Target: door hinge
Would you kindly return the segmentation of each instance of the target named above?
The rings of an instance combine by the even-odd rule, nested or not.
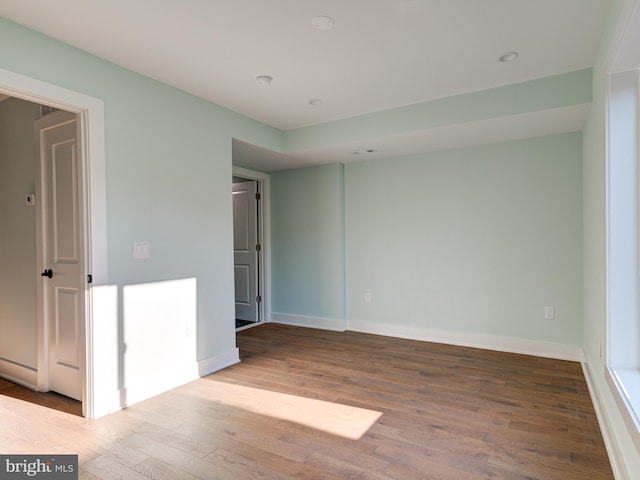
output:
[[[256,302],[259,303],[261,303],[262,299],[261,295],[258,295],[256,298]]]
[[[256,251],[261,251],[261,246],[262,245],[258,244],[256,246]]]
[[[261,198],[261,194],[260,193],[256,193],[255,195],[255,199],[258,200],[262,199]]]
[[[87,283],[90,284],[92,283],[92,276],[93,275],[89,274],[87,276]]]

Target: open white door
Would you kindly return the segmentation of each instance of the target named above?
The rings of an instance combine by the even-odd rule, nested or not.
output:
[[[250,322],[259,322],[258,312],[259,296],[258,256],[261,248],[258,242],[257,215],[257,209],[258,193],[256,180],[233,184],[234,270],[235,292],[235,302],[236,320],[242,320]]]
[[[72,398],[82,401],[85,360],[84,346],[85,342],[85,279],[84,264],[81,191],[82,186],[78,142],[78,126],[75,114],[59,111],[35,121],[36,146],[39,157],[36,170],[36,197],[39,203],[37,232],[39,245],[38,264],[40,268],[39,287],[39,314],[43,316],[44,358],[39,364],[45,371],[42,377],[44,390],[52,390]]]

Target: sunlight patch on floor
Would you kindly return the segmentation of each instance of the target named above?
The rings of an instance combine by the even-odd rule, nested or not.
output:
[[[292,422],[342,437],[354,440],[360,439],[382,415],[381,412],[340,404],[261,389],[215,381],[207,382],[208,388],[200,393],[208,400],[243,409],[255,413]]]

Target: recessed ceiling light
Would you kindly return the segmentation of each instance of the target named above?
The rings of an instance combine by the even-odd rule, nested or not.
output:
[[[317,16],[312,19],[312,24],[315,29],[321,31],[326,31],[330,30],[334,27],[334,23],[333,19],[327,16]]]
[[[516,52],[508,52],[499,57],[499,61],[504,63],[505,62],[509,62],[513,61],[518,58],[519,54]]]
[[[256,81],[259,86],[266,86],[270,85],[273,79],[271,76],[267,75],[259,75],[256,77]]]
[[[307,103],[312,106],[319,106],[324,104],[323,100],[319,99],[312,99]]]
[[[370,154],[379,152],[377,150],[372,148],[367,148],[369,149],[365,149],[354,151],[351,153],[355,155],[366,154]]]

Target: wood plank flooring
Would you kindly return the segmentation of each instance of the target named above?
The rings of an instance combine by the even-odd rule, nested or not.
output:
[[[241,363],[96,421],[1,394],[0,387],[0,453],[79,453],[80,478],[87,479],[380,479],[606,480],[614,479],[581,368],[578,363],[353,333],[341,333],[266,324],[237,333]]]
[[[27,388],[4,379],[0,377],[0,396],[10,397],[34,404],[79,416],[82,416],[82,406],[81,402],[75,400],[53,392],[36,392]]]

